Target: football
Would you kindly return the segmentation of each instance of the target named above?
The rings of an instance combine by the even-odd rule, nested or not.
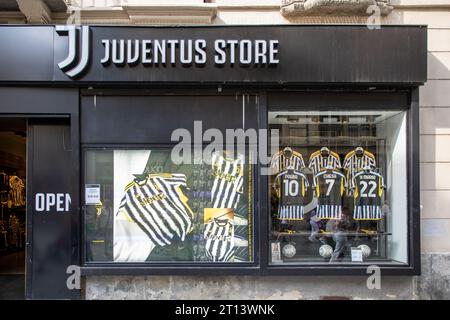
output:
[[[320,256],[324,258],[330,258],[332,254],[333,250],[333,248],[329,245],[325,245],[327,244],[320,246],[319,251]]]
[[[285,257],[290,258],[294,257],[296,253],[296,248],[291,244],[287,244],[282,248],[282,252]]]
[[[357,247],[362,250],[363,257],[366,258],[370,256],[371,252],[371,251],[370,247],[364,244],[362,244]]]

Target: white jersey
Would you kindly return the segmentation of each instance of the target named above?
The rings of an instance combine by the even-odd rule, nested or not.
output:
[[[322,157],[320,150],[319,150],[311,154],[308,167],[312,170],[314,175],[315,175],[322,170],[326,168],[330,168],[335,170],[341,168],[341,164],[339,155],[331,150],[330,153],[327,157]]]
[[[353,189],[355,187],[354,185],[353,178],[358,171],[367,167],[367,166],[376,167],[376,163],[375,156],[371,153],[365,150],[364,151],[362,156],[357,156],[354,149],[346,155],[343,164],[343,168],[346,170],[347,180],[349,184],[349,189]]]
[[[156,246],[162,246],[170,245],[174,240],[178,240],[184,241],[187,234],[191,231],[193,215],[191,210],[187,204],[187,199],[180,188],[186,186],[186,176],[183,174],[155,174],[147,176],[143,181],[134,181],[127,186],[125,190],[125,194],[120,204],[119,211],[132,219]],[[129,236],[134,237],[131,233]]]
[[[233,257],[235,248],[234,245],[234,231],[233,220],[227,218],[221,219],[215,218],[211,218],[208,222],[205,227],[204,236],[206,243],[205,247],[206,255],[211,261],[218,262],[227,262]]]
[[[299,153],[293,150],[291,157],[286,157],[283,151],[279,151],[278,153],[274,154],[271,160],[271,169],[273,174],[281,172],[289,168],[298,171],[305,167],[303,156]]]
[[[244,159],[242,155],[240,155],[235,159],[226,158],[219,152],[217,152],[212,155],[212,175],[214,178],[211,195],[211,200],[212,208],[237,208],[241,195],[243,192],[244,177],[243,173]]]

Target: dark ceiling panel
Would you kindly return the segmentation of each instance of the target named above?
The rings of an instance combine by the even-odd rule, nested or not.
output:
[[[0,11],[19,11],[19,7],[16,0],[0,0]]]
[[[66,12],[67,8],[67,7],[64,1],[62,0],[44,0],[44,1],[47,5],[51,11],[56,12]]]

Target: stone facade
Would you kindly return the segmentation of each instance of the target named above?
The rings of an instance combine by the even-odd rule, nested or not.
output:
[[[204,277],[166,276],[153,276],[129,277],[106,276],[90,277],[86,280],[85,297],[89,299],[198,299],[202,300],[217,299],[234,299],[238,300],[259,299],[325,299],[329,297],[338,297],[344,299],[399,299],[403,300],[416,299],[450,299],[450,254],[422,254],[422,275],[417,277],[381,277],[381,288],[371,290],[367,288],[366,277],[355,277],[351,276],[341,277],[329,277],[287,276],[266,277],[238,276],[217,277],[213,276]]]
[[[285,16],[310,15],[335,15],[339,16],[346,15],[350,16],[359,15],[370,15],[374,10],[378,9],[381,15],[385,16],[392,11],[393,7],[389,5],[387,0],[378,1],[374,0],[281,0],[281,14]]]

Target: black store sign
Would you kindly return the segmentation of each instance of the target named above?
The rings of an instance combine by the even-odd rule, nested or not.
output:
[[[79,131],[79,89],[89,86],[117,86],[135,88],[140,85],[188,84],[255,84],[273,88],[285,85],[355,85],[366,84],[373,85],[416,86],[426,81],[426,26],[388,26],[375,31],[363,26],[303,26],[292,25],[286,26],[156,27],[62,26],[0,26],[0,116],[16,115],[48,117],[63,116],[69,120],[63,123],[29,122],[28,231],[29,250],[27,272],[27,298],[75,298],[80,294],[75,290],[68,290],[66,268],[72,264],[80,264],[81,232],[81,216],[79,195],[80,167],[80,137],[85,134]]]
[[[395,83],[420,84],[426,79],[426,62],[422,58],[426,53],[426,28],[417,26],[385,27],[379,30],[370,30],[364,26],[270,26],[186,27],[170,28],[166,27],[42,26],[27,27],[7,26],[0,28],[0,82],[26,81],[55,82],[123,83],[132,82],[171,83],[251,83],[284,84],[315,83]]]

